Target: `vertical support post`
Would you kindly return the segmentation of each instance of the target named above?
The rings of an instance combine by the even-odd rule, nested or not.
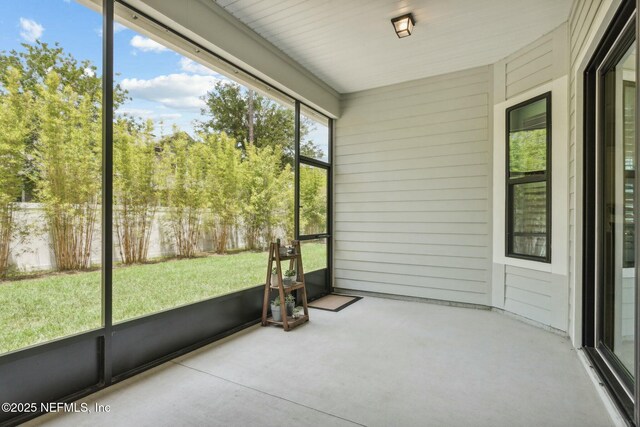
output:
[[[102,87],[103,93],[102,116],[102,241],[102,321],[104,328],[104,337],[102,351],[102,381],[103,385],[109,385],[112,380],[112,279],[112,207],[113,191],[112,187],[113,175],[113,32],[114,4],[113,0],[103,0],[103,68]]]
[[[300,102],[296,100],[295,102],[294,115],[295,116],[294,121],[294,166],[294,233],[293,240],[298,240],[300,235],[299,219],[300,209],[300,197],[299,193],[300,187]]]
[[[597,328],[595,323],[596,297],[596,239],[597,228],[596,219],[596,173],[597,169],[596,155],[597,145],[595,131],[591,128],[597,118],[597,108],[595,104],[596,94],[596,71],[589,69],[585,72],[583,85],[584,101],[583,106],[584,112],[583,127],[584,137],[583,185],[582,240],[582,286],[583,290],[582,311],[582,346],[592,348],[596,347],[595,332]]]
[[[334,169],[333,165],[334,139],[334,133],[335,119],[329,119],[329,133],[328,137],[329,151],[328,161],[331,166],[327,170],[328,179],[327,188],[327,243],[327,258],[326,289],[327,293],[331,293],[333,290],[333,244],[334,239],[333,228],[334,216],[333,195],[334,191],[333,186],[333,174]]]
[[[640,173],[636,172],[634,182],[634,243],[635,249],[634,270],[635,306],[635,344],[634,399],[634,409],[633,413],[635,426],[640,425],[640,323],[640,294],[639,290],[640,276],[640,220],[640,201],[638,195],[638,189],[640,189]],[[638,9],[636,8],[634,12],[635,16],[635,42],[636,48],[635,81],[640,83],[640,26]],[[638,124],[640,124],[640,109],[636,108],[635,127],[635,164],[637,169],[638,161],[638,153],[640,153],[640,136],[638,130]],[[636,84],[636,107],[640,104],[640,93]]]

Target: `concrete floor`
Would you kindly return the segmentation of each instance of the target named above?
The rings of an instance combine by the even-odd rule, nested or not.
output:
[[[76,413],[50,414],[33,421],[30,425],[116,426],[176,426],[180,425],[243,426],[610,426],[612,422],[568,339],[495,312],[412,302],[367,297],[338,313],[311,309],[311,322],[288,333],[274,327],[255,327],[177,359],[89,397],[82,402],[112,406],[109,413],[91,414]]]

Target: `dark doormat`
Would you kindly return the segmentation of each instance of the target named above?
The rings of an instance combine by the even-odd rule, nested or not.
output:
[[[354,303],[363,298],[362,297],[352,296],[343,295],[331,294],[318,299],[308,303],[309,307],[321,310],[337,312]]]

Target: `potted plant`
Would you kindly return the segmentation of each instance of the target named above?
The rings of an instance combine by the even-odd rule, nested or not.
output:
[[[279,296],[277,297],[271,301],[271,310],[272,316],[274,321],[279,322],[283,321],[282,320],[281,303]]]
[[[296,274],[295,270],[286,270],[284,274],[283,281],[283,285],[286,286],[290,286],[295,282],[295,278]]]
[[[293,295],[292,294],[288,294],[285,298],[285,303],[287,316],[292,317],[294,313],[295,305],[295,299]]]
[[[281,322],[282,320],[282,314],[280,297],[278,296],[271,301],[271,310],[272,316],[274,321]],[[294,312],[295,306],[295,299],[292,294],[288,294],[285,298],[285,307],[287,316],[292,317]]]
[[[277,269],[275,266],[272,270],[271,275],[271,285],[273,286],[278,285],[278,280]]]

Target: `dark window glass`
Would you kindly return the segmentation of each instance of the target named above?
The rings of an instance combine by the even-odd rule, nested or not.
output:
[[[630,268],[634,267],[635,247],[634,214],[633,208],[634,204],[635,158],[635,113],[636,109],[635,102],[636,86],[634,82],[628,81],[624,81],[623,104],[624,102],[624,122],[622,131],[624,143],[624,244],[623,248],[624,268]]]
[[[603,91],[602,142],[603,146],[602,157],[601,205],[600,209],[601,251],[602,322],[601,337],[602,344],[613,353],[615,365],[619,367],[622,378],[633,379],[635,367],[635,320],[634,221],[634,186],[636,158],[635,147],[635,83],[628,79],[635,78],[635,42],[628,49],[615,65],[603,75]]]
[[[533,183],[517,184],[513,186],[513,252],[519,254],[530,254],[541,257],[546,257],[547,237],[546,209],[547,203],[546,182],[535,182]]]
[[[549,200],[550,184],[549,169],[550,137],[550,92],[544,95],[511,108],[507,112],[507,210],[507,256],[520,257],[549,262],[550,258],[550,240],[549,229],[550,207]]]
[[[509,143],[509,178],[543,174],[546,172],[547,152],[547,132],[546,109],[546,99],[542,99],[523,107],[510,111]]]

